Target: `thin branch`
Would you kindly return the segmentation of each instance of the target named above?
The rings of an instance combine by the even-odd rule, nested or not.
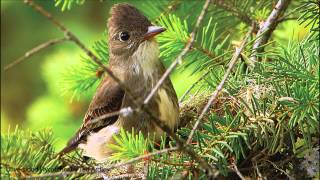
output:
[[[245,179],[241,173],[238,169],[236,164],[234,163],[233,162],[231,170],[232,169],[235,173],[236,171],[236,173],[239,177],[241,180],[245,180]]]
[[[211,104],[215,102],[218,95],[222,89],[233,68],[241,54],[241,53],[243,50],[248,39],[252,33],[255,28],[255,24],[253,23],[252,27],[246,35],[244,39],[243,39],[239,48],[236,48],[234,55],[231,60],[228,68],[223,78],[212,95],[208,101],[208,102],[202,111],[195,124],[194,125],[192,130],[190,134],[186,143],[189,144],[192,140],[192,138],[200,122],[211,106]]]
[[[124,116],[128,116],[134,112],[135,111],[137,111],[137,109],[133,109],[130,107],[125,107],[127,108],[123,108],[117,111],[112,112],[105,114],[102,115],[89,121],[87,125],[91,125],[96,123],[104,119],[105,119],[116,116],[120,115]]]
[[[278,20],[287,8],[291,0],[279,0],[267,19],[266,20],[262,26],[260,28],[257,34],[257,36],[260,36],[260,37],[255,40],[253,47],[253,51],[251,57],[250,56],[251,61],[256,62],[257,62],[257,54],[262,52],[264,48],[260,46],[262,46],[267,43],[272,34],[279,22]],[[263,35],[261,36],[260,35],[263,33]]]
[[[6,71],[11,68],[22,62],[36,53],[37,53],[42,50],[48,47],[64,42],[68,40],[68,38],[64,37],[62,38],[58,38],[50,40],[46,42],[42,43],[28,51],[22,56],[13,62],[9,64],[4,67],[4,71]]]
[[[206,1],[199,16],[192,32],[190,35],[190,39],[188,43],[187,43],[185,47],[175,60],[169,67],[162,76],[159,80],[158,82],[148,95],[144,101],[144,104],[148,104],[151,99],[154,95],[165,80],[176,67],[177,65],[182,63],[182,60],[183,58],[188,52],[192,47],[193,44],[195,40],[195,34],[196,34],[201,23],[206,13],[208,8],[211,1],[212,0],[206,0]]]
[[[112,169],[126,165],[134,163],[141,160],[146,159],[150,157],[165,153],[172,152],[170,151],[175,151],[179,149],[178,147],[171,147],[173,148],[168,148],[161,150],[157,151],[131,159],[125,162],[121,162],[110,166],[108,167],[97,170],[98,169],[93,170],[75,171],[69,171],[52,173],[42,174],[41,175],[27,176],[24,178],[29,179],[40,179],[52,177],[64,177],[64,178],[69,175],[77,174],[81,175],[82,174],[98,174],[102,172],[106,172]]]

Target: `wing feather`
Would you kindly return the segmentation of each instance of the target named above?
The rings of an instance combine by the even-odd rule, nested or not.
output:
[[[103,115],[117,111],[121,108],[124,95],[124,91],[120,88],[118,84],[109,77],[106,77],[100,84],[90,104],[87,112],[84,118],[83,123],[80,129],[76,133],[73,138],[70,139],[67,145],[59,154],[64,154],[69,152],[75,149],[81,142],[86,141],[86,138],[89,133],[98,131],[103,128],[114,123],[118,119],[117,115],[100,120],[97,122],[91,124],[92,120],[97,118]]]

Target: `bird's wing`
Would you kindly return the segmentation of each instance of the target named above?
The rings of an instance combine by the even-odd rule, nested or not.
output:
[[[118,111],[121,107],[124,95],[124,91],[119,87],[118,83],[113,80],[107,76],[100,84],[93,99],[90,104],[87,112],[84,118],[83,123],[80,129],[76,133],[73,138],[70,139],[67,145],[59,154],[64,154],[69,152],[73,150],[82,142],[86,140],[87,135],[91,132],[96,132],[105,127],[114,123],[118,119],[118,115],[108,117],[97,121],[93,120],[104,115]]]

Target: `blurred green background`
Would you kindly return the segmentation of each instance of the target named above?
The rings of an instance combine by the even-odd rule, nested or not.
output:
[[[79,99],[71,101],[70,95],[62,95],[61,86],[59,86],[61,75],[71,66],[78,63],[83,52],[78,47],[71,43],[67,42],[53,46],[42,51],[27,59],[22,63],[5,72],[3,70],[4,65],[8,64],[21,56],[26,52],[37,45],[55,38],[63,37],[62,33],[45,18],[24,4],[22,0],[1,0],[1,114],[1,133],[7,132],[9,127],[12,131],[17,125],[22,128],[27,129],[31,129],[52,128],[57,141],[56,143],[57,149],[60,149],[79,127],[91,98],[94,88]],[[77,36],[90,48],[95,41],[104,38],[103,34],[105,30],[109,10],[114,2],[94,0],[87,0],[84,5],[78,6],[74,6],[71,10],[62,12],[59,8],[54,7],[54,1],[34,0],[38,3],[42,5]],[[278,41],[284,44],[292,38],[296,40],[300,39],[308,31],[302,27],[295,21],[289,21],[284,23],[275,31],[275,35]],[[199,75],[190,76],[190,71],[183,71],[175,72],[171,77],[178,95],[181,96],[186,89],[196,80],[198,79]]]

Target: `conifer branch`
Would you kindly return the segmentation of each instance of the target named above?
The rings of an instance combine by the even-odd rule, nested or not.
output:
[[[262,46],[265,45],[267,43],[273,32],[279,23],[280,22],[279,20],[282,14],[284,13],[288,6],[291,0],[279,0],[267,19],[259,29],[257,35],[258,38],[254,42],[252,54],[250,58],[252,62],[257,62],[257,54],[263,52],[264,47]]]
[[[64,37],[60,38],[58,38],[50,40],[46,42],[42,43],[28,51],[22,56],[13,62],[9,64],[4,67],[4,71],[6,71],[11,68],[22,62],[28,58],[32,56],[42,50],[51,46],[64,42],[68,40],[68,38]]]
[[[188,144],[191,143],[193,136],[195,132],[198,127],[200,122],[211,106],[213,102],[214,103],[215,102],[218,95],[222,89],[229,76],[230,75],[233,68],[241,54],[241,53],[243,50],[247,41],[254,30],[255,29],[255,25],[253,22],[253,24],[249,31],[246,35],[244,39],[242,41],[239,48],[236,48],[234,55],[231,60],[227,70],[223,78],[209,99],[208,102],[202,111],[195,124],[194,125],[186,143]]]

